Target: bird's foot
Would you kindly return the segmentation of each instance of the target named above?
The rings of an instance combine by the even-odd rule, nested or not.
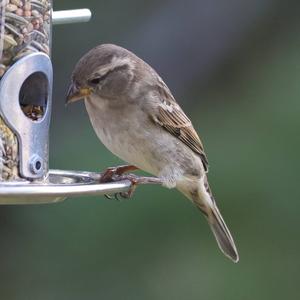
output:
[[[100,182],[100,183],[104,183],[116,181],[119,181],[119,177],[125,173],[131,171],[138,170],[138,168],[136,166],[132,165],[121,165],[123,166],[111,167],[106,169],[102,175],[101,173]]]
[[[121,178],[124,173],[131,171],[137,170],[139,169],[135,166],[133,165],[121,165],[123,166],[111,167],[106,169],[102,175],[101,173],[100,182],[100,183],[104,183],[113,182],[124,180],[125,179]],[[109,195],[106,194],[105,197],[109,199],[115,198],[115,199],[119,201],[120,200],[119,197],[120,196],[123,198],[130,198],[127,196],[121,194],[123,193],[118,193],[113,196]]]
[[[122,198],[127,198],[125,199],[131,198],[138,185],[145,184],[161,184],[163,183],[162,180],[156,177],[145,177],[139,176],[132,174],[127,174],[119,177],[121,181],[122,180],[128,180],[131,182],[131,186],[127,192],[123,192],[119,194]]]
[[[113,167],[109,168],[101,175],[100,182],[102,183],[111,182],[115,182],[119,181],[128,180],[131,182],[131,186],[127,192],[122,192],[114,195],[115,200],[120,200],[119,197],[129,199],[127,198],[131,198],[138,185],[145,184],[163,184],[163,182],[160,178],[154,177],[147,177],[139,176],[132,174],[123,174],[129,171],[137,170],[138,168],[132,165],[123,165],[125,166]],[[112,199],[113,197],[109,195],[105,195],[108,199]]]

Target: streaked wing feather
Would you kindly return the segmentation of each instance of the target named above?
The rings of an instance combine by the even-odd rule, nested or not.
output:
[[[193,151],[200,156],[206,171],[208,170],[208,161],[206,156],[204,150],[202,143],[191,122],[185,114],[172,96],[169,92],[168,88],[163,88],[163,87],[159,90],[163,89],[164,93],[159,94],[165,96],[161,104],[158,108],[158,113],[155,117],[154,120],[165,129],[170,133],[175,136],[185,144]]]

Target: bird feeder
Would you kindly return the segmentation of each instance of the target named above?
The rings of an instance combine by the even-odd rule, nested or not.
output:
[[[51,45],[52,25],[88,21],[92,13],[87,9],[52,12],[52,0],[0,0],[0,204],[33,204],[57,202],[65,199],[70,196],[115,194],[128,191],[131,186],[131,182],[127,180],[110,183],[100,183],[101,174],[89,172],[54,170],[49,170],[49,132],[51,111],[53,71],[50,57]]]

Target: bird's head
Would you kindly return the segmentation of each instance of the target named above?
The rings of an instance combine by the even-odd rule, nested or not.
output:
[[[136,59],[138,59],[133,53],[121,47],[110,44],[103,44],[91,50],[81,58],[75,67],[72,76],[72,80],[68,92],[66,102],[69,103],[95,95],[103,99],[107,99],[111,100],[116,99],[127,92],[135,76],[135,71]]]

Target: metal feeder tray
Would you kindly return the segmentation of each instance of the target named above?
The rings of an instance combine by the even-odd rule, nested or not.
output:
[[[35,204],[54,203],[65,200],[67,197],[80,196],[90,196],[121,193],[122,192],[127,192],[131,186],[131,182],[127,180],[109,183],[99,183],[101,173],[73,171],[50,170],[46,179],[32,182],[26,180],[15,182],[6,182],[0,184],[0,204]]]

